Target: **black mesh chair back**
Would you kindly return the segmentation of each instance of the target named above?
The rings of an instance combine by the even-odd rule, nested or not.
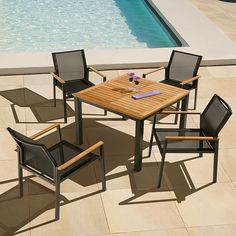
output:
[[[174,81],[179,82],[183,81],[184,80],[189,79],[197,75],[198,71],[202,58],[202,56],[188,53],[179,51],[173,50],[168,64],[167,69],[166,67],[165,79]]]
[[[56,106],[56,87],[62,90],[63,95],[64,111],[64,119],[66,124],[67,118],[66,99],[73,98],[73,94],[94,85],[93,83],[89,81],[88,75],[89,71],[86,62],[85,53],[83,49],[79,50],[69,51],[57,52],[53,52],[52,55],[55,71],[55,76],[58,76],[60,78],[59,80],[54,76],[53,83],[53,88],[54,106]]]
[[[29,138],[10,128],[7,128],[7,129],[11,135],[18,145],[20,153],[19,159],[19,163],[23,166],[30,170],[33,170],[33,172],[37,172],[40,175],[50,179],[54,179],[54,171],[56,164],[56,163],[53,159],[45,146],[46,145],[40,144],[40,143]]]
[[[232,111],[228,104],[221,98],[217,95],[215,94],[210,101],[207,106],[202,113],[200,117],[200,128],[206,136],[212,136],[217,137],[220,131],[228,120],[231,115],[232,115]]]
[[[54,106],[56,106],[56,87],[62,91],[63,95],[64,114],[64,118],[65,124],[67,121],[67,110],[66,105],[67,107],[66,101],[67,99],[74,98],[73,94],[81,91],[95,85],[94,83],[89,80],[89,71],[93,71],[101,77],[103,78],[103,82],[107,81],[106,80],[106,76],[103,75],[94,68],[92,67],[87,67],[86,59],[84,49],[79,50],[59,52],[53,52],[52,55],[54,66],[55,72],[50,72],[53,77],[53,90]],[[103,113],[106,115],[106,111]]]
[[[88,71],[86,61],[85,54],[83,49],[79,50],[62,52],[56,52],[52,53],[53,60],[56,74],[64,80],[67,81],[82,79],[88,80]]]
[[[143,77],[146,78],[146,76],[155,72],[165,69],[165,75],[164,79],[159,82],[164,83],[173,86],[182,88],[188,90],[194,90],[194,104],[193,109],[196,109],[197,105],[198,82],[198,79],[201,77],[197,74],[202,58],[202,56],[185,52],[174,50],[173,50],[170,57],[167,67],[162,66],[157,69],[153,71],[149,72],[143,74]],[[180,106],[180,102],[178,102],[175,110],[179,110]],[[176,113],[175,118],[175,122],[173,123],[177,124],[178,116]]]

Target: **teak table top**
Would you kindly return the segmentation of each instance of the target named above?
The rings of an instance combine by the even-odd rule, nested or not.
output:
[[[76,93],[73,93],[74,97],[79,98],[80,100],[88,103],[123,115],[132,118],[136,120],[142,120],[150,116],[160,110],[171,105],[185,96],[189,94],[189,91],[179,88],[161,83],[154,81],[146,79],[141,79],[138,86],[139,90],[138,93],[148,92],[154,90],[160,90],[160,94],[136,100],[130,97],[138,92],[132,91],[128,91],[131,85],[128,79],[128,75],[123,75]],[[131,87],[136,87],[133,83]]]

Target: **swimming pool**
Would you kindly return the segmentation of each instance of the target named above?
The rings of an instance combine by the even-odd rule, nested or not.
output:
[[[105,0],[101,1],[97,0],[60,0],[56,1],[48,0],[41,1],[37,0],[11,0],[13,1],[0,0],[0,20],[1,24],[0,33],[0,53],[11,52],[47,52],[79,48],[92,49],[108,49],[131,48],[150,48],[171,47],[180,46],[178,41],[174,35],[153,12],[147,5],[145,0]]]

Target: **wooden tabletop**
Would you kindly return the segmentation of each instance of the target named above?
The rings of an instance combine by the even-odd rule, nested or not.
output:
[[[130,97],[138,92],[132,91],[128,91],[131,85],[128,79],[128,75],[123,75],[89,88],[79,92],[72,94],[76,97],[83,101],[88,103],[128,117],[132,118],[136,120],[142,120],[150,116],[160,110],[171,105],[185,96],[188,95],[189,91],[179,88],[161,83],[151,80],[146,79],[141,79],[138,86],[139,90],[138,93],[148,92],[154,90],[160,90],[161,94],[156,95],[136,100]],[[135,89],[136,86],[133,83],[132,85]]]

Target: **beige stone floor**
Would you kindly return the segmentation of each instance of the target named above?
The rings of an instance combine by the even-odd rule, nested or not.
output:
[[[136,173],[133,169],[134,122],[130,120],[124,121],[114,114],[108,112],[108,116],[103,116],[103,111],[88,105],[83,105],[85,138],[84,146],[88,146],[99,140],[103,140],[105,144],[105,152],[107,187],[107,192],[100,192],[101,187],[98,166],[94,163],[63,183],[61,189],[61,219],[55,223],[53,205],[54,199],[53,188],[36,177],[32,178],[29,173],[25,172],[24,195],[21,199],[17,197],[17,159],[14,142],[6,131],[6,127],[12,127],[25,134],[30,135],[54,122],[63,121],[60,91],[58,91],[58,104],[56,108],[52,107],[52,78],[48,75],[22,75],[18,76],[5,76],[0,78],[0,202],[0,235],[66,235],[89,235],[150,236],[154,235],[167,236],[192,236],[205,235],[223,236],[236,235],[236,117],[234,113],[221,133],[220,153],[218,175],[218,183],[211,185],[212,173],[212,155],[204,155],[204,158],[198,158],[188,161],[186,159],[197,156],[192,154],[180,155],[168,155],[162,188],[158,190],[156,187],[160,154],[154,146],[151,158],[144,158],[143,171]],[[215,92],[223,97],[236,112],[236,66],[226,66],[222,67],[201,67],[199,73],[201,77],[199,84],[198,111],[202,110]],[[193,0],[193,3],[210,17],[236,42],[235,17],[236,4],[215,0],[201,1]],[[68,102],[69,116],[68,124],[61,123],[63,138],[75,142],[73,102]],[[145,124],[144,143],[144,157],[147,153],[151,126],[151,121],[147,120]],[[185,166],[194,186],[189,185],[181,168],[180,164]],[[104,71],[109,79],[127,71]],[[198,120],[190,116],[188,126],[197,126]],[[161,72],[149,77],[152,79],[161,79],[163,75]],[[50,136],[43,139],[51,144],[55,140]],[[140,74],[145,70],[136,70],[136,74]],[[163,121],[169,121],[172,117],[168,117]],[[98,82],[93,74],[92,80]],[[234,25],[234,30],[228,24]]]
[[[236,4],[235,0],[190,0],[190,1],[220,28],[232,41],[236,42]]]

